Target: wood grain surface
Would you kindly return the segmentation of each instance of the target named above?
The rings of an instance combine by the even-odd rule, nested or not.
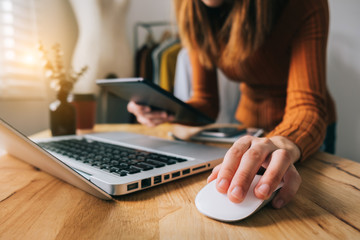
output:
[[[303,180],[300,190],[293,201],[282,209],[276,210],[268,206],[245,220],[234,223],[224,223],[207,218],[198,212],[194,203],[195,196],[206,183],[208,172],[192,176],[135,193],[117,198],[113,201],[105,201],[98,199],[19,160],[6,154],[0,155],[0,239],[167,239],[360,239],[360,163],[323,153],[318,153],[298,167]],[[97,125],[94,131],[129,131],[171,139],[168,134],[174,125],[165,124],[155,128],[147,128],[143,126],[124,124],[122,125]],[[45,131],[31,137],[49,137],[49,131]]]

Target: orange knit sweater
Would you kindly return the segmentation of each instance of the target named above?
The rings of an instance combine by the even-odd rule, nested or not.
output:
[[[266,42],[251,56],[243,62],[235,62],[227,66],[222,63],[222,58],[218,59],[217,65],[230,79],[241,82],[240,88],[242,95],[236,114],[236,118],[247,126],[264,128],[269,132],[268,136],[285,136],[296,144],[300,148],[303,160],[319,149],[325,136],[327,126],[336,120],[334,103],[327,89],[326,82],[326,53],[329,19],[327,0],[289,0]],[[190,58],[193,69],[193,97],[187,102],[212,117],[216,117],[219,109],[219,102],[216,69],[205,69],[199,62],[196,52],[190,50]]]

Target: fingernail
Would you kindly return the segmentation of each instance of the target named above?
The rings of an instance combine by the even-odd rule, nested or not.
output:
[[[283,199],[279,199],[277,200],[276,200],[274,205],[275,205],[276,208],[282,208],[284,204],[284,200]]]
[[[240,201],[243,199],[243,193],[242,189],[238,186],[236,186],[231,192],[231,194],[232,196]]]
[[[217,187],[225,191],[227,190],[225,189],[227,189],[229,185],[229,181],[226,179],[221,179],[219,183],[218,182]]]
[[[257,188],[257,191],[261,194],[266,197],[269,195],[270,190],[270,186],[267,184],[262,184],[261,186]]]

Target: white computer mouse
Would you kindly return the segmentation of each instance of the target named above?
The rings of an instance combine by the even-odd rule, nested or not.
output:
[[[254,194],[254,189],[261,177],[261,175],[255,175],[247,194],[244,200],[240,203],[234,203],[229,200],[226,194],[223,194],[217,191],[216,186],[216,182],[215,180],[209,183],[203,188],[199,192],[196,197],[195,204],[198,210],[203,214],[211,218],[222,221],[229,222],[241,220],[251,215],[264,206],[273,198],[277,190],[283,186],[283,183],[280,183],[270,198],[266,200],[258,199]]]

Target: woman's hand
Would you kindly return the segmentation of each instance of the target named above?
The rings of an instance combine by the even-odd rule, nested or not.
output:
[[[169,122],[174,120],[174,116],[173,115],[169,115],[166,111],[156,111],[152,110],[149,106],[140,105],[135,103],[134,101],[130,101],[127,106],[128,111],[136,116],[138,122],[147,126],[152,127],[156,126],[162,123]]]
[[[217,179],[216,186],[218,191],[222,193],[226,193],[232,202],[238,203],[243,201],[254,177],[261,166],[267,169],[254,189],[255,196],[260,199],[265,199],[269,198],[280,182],[284,180],[284,185],[275,197],[272,202],[273,207],[280,208],[287,204],[295,195],[301,183],[301,178],[293,164],[300,158],[300,150],[295,144],[286,138],[281,136],[276,136],[269,138],[261,138],[250,136],[244,136],[236,141],[226,154],[224,158],[223,163],[215,167],[212,173],[208,178],[208,182]]]

